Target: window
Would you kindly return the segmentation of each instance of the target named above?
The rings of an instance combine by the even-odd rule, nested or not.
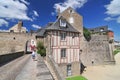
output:
[[[74,23],[74,21],[73,17],[70,17],[69,19],[69,23]]]
[[[61,40],[65,40],[66,36],[66,33],[61,33]]]
[[[67,57],[66,56],[66,49],[64,48],[62,49],[61,50],[61,58]]]
[[[70,64],[68,65],[67,66],[67,76],[71,76],[72,74],[71,68],[71,64]]]
[[[69,10],[70,15],[71,13],[75,13],[74,12],[73,10]]]
[[[60,20],[60,27],[66,27],[66,21],[64,20]]]
[[[10,30],[10,32],[14,32],[14,30]]]

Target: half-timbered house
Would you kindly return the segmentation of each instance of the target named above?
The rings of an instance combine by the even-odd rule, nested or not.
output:
[[[42,30],[44,33],[44,35],[46,39],[44,42],[47,46],[46,47],[48,56],[49,54],[53,56],[54,60],[58,65],[61,69],[65,76],[78,75],[80,74],[80,61],[79,57],[80,45],[80,32],[73,27],[64,17],[60,16],[54,23],[49,24]]]

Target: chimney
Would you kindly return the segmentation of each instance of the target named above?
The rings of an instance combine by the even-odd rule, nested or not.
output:
[[[23,22],[20,20],[18,23],[18,31],[21,32],[21,29],[23,25]]]

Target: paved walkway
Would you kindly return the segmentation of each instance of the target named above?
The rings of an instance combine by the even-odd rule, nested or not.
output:
[[[89,80],[120,80],[120,53],[115,56],[116,64],[117,65],[110,65],[96,66],[87,67],[86,72],[83,73],[83,77],[84,76]]]
[[[37,65],[37,79],[35,80],[54,80],[53,77],[50,72],[44,61],[42,57],[38,56],[39,57]]]
[[[35,60],[34,62],[31,57],[29,60],[20,73],[16,78],[15,80],[36,80],[37,66],[36,67],[37,61]]]
[[[31,57],[25,66],[24,66],[22,70],[16,78],[15,80],[53,80],[53,78],[51,74],[44,61],[43,58],[38,56],[38,59],[34,60],[36,61],[32,60],[32,59]]]
[[[23,56],[18,58],[0,67],[0,80],[15,80],[16,77],[19,73],[24,65],[26,64],[30,57],[30,55],[25,55]]]

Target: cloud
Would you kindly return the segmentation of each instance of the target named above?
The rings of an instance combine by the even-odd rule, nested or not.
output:
[[[117,22],[120,23],[120,16],[117,18]]]
[[[114,29],[109,27],[108,30],[112,30],[113,32]]]
[[[57,12],[57,10],[58,9],[59,7],[61,12],[68,8],[68,7],[72,7],[74,9],[80,8],[88,1],[86,0],[64,0],[66,1],[62,3],[58,3],[54,4],[54,7]]]
[[[37,11],[33,10],[32,14],[31,12],[32,16],[32,19],[35,20],[36,20],[36,17],[39,17],[39,13],[38,15]]]
[[[39,13],[38,15],[37,11],[33,10],[34,15],[38,17],[39,17]]]
[[[25,27],[21,27],[23,28],[27,31],[29,30]]]
[[[54,16],[55,14],[55,12],[51,12],[51,15]]]
[[[119,35],[114,35],[115,40],[114,38],[115,41],[120,41],[120,39]]]
[[[0,27],[3,25],[8,26],[8,22],[6,20],[2,19],[0,19]]]
[[[24,0],[19,0],[22,2],[26,4],[27,5],[31,4],[30,3]]]
[[[114,20],[116,19],[111,17],[107,17],[103,20],[108,21]]]
[[[28,20],[32,20],[29,16],[28,18],[27,11],[28,9],[26,5],[24,4],[28,3],[24,0],[0,0],[0,18],[11,19],[15,19]],[[21,1],[23,2],[20,2]]]
[[[35,28],[40,29],[41,27],[39,25],[33,24],[32,27]]]
[[[120,15],[120,0],[113,0],[109,3],[111,4],[105,5],[106,9],[107,9],[106,14],[113,16],[115,16]]]
[[[111,4],[105,5],[105,7],[107,11],[104,13],[106,14],[110,17],[112,18],[107,18],[104,20],[108,20],[108,21],[112,19],[116,20],[119,24],[120,22],[120,0],[113,0],[109,3]]]

